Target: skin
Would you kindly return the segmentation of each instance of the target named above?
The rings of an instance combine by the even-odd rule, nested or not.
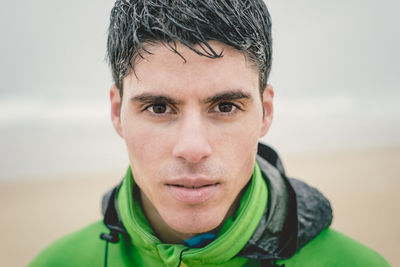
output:
[[[223,51],[223,58],[213,59],[200,56],[178,43],[177,49],[184,57],[186,61],[161,44],[146,45],[146,49],[152,53],[136,63],[134,71],[123,80],[123,100],[116,85],[112,86],[110,92],[112,122],[117,132],[125,140],[134,179],[140,190],[143,209],[157,236],[165,243],[179,243],[200,233],[217,231],[227,218],[235,212],[240,201],[240,194],[248,183],[253,171],[257,149],[258,139],[266,134],[271,124],[273,115],[273,88],[269,84],[260,97],[258,71],[239,50],[218,42],[209,42],[216,51]],[[195,201],[183,201],[177,197],[174,190],[179,188],[176,181],[195,182],[206,181],[212,189],[207,193],[205,198],[197,198],[197,191],[193,193]]]

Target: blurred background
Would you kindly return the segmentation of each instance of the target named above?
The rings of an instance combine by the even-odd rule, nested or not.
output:
[[[394,266],[400,266],[397,253],[400,249],[399,181],[400,167],[400,51],[400,20],[396,14],[400,7],[400,2],[392,0],[319,1],[315,0],[293,1],[268,0],[267,4],[273,19],[274,57],[270,81],[275,87],[275,119],[270,131],[262,141],[271,145],[280,152],[289,175],[300,178],[319,188],[332,202],[335,215],[333,227],[376,250]],[[108,20],[114,0],[62,1],[39,0],[35,1],[21,0],[3,3],[0,13],[1,44],[0,55],[0,205],[2,213],[0,225],[4,232],[0,249],[0,256],[5,266],[24,266],[41,250],[57,238],[100,218],[100,199],[105,190],[120,181],[128,164],[124,143],[113,130],[109,116],[108,91],[112,81],[105,57]]]

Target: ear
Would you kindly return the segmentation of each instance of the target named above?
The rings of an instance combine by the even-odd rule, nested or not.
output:
[[[264,110],[264,113],[262,125],[260,133],[260,138],[264,136],[268,131],[272,123],[273,117],[273,103],[274,93],[273,86],[269,84],[268,83],[262,95],[262,102]]]
[[[120,115],[121,105],[121,100],[120,91],[115,84],[113,84],[110,89],[110,93],[111,113],[111,119],[114,127],[117,133],[123,138],[123,133],[122,128]]]

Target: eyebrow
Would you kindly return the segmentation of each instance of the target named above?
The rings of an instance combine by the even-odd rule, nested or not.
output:
[[[147,93],[143,93],[143,94],[138,95],[131,98],[130,100],[134,102],[151,103],[166,103],[174,105],[177,105],[182,103],[182,101],[180,101],[176,100],[164,95],[155,95]]]
[[[219,93],[213,96],[207,98],[202,101],[203,102],[207,104],[212,103],[223,101],[232,101],[241,99],[245,99],[252,100],[252,98],[250,94],[239,89],[237,90],[235,90],[224,92]]]
[[[248,93],[242,90],[238,89],[234,90],[218,93],[210,97],[205,98],[201,102],[207,104],[219,102],[224,101],[232,101],[241,99],[245,99],[252,100],[252,96]],[[164,95],[154,95],[150,93],[142,93],[129,99],[134,102],[147,103],[167,103],[173,105],[179,105],[183,103],[183,101],[174,99],[168,96]]]

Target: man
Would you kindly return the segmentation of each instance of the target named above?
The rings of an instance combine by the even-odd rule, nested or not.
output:
[[[287,179],[277,154],[271,148],[258,143],[258,139],[266,134],[272,123],[274,90],[267,82],[271,66],[272,49],[270,16],[263,1],[225,0],[192,1],[174,0],[117,0],[111,14],[108,42],[108,57],[115,83],[110,90],[112,122],[117,132],[125,141],[130,161],[130,165],[121,184],[109,192],[103,199],[104,222],[97,222],[56,242],[35,259],[32,266],[388,266],[385,260],[368,248],[329,228],[332,218],[329,202],[316,190],[297,180]]]

